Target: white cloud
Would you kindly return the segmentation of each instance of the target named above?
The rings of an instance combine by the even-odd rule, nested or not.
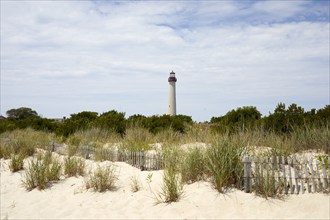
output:
[[[329,103],[328,84],[329,74],[329,23],[317,19],[330,16],[318,5],[311,7],[310,3],[293,1],[287,2],[277,1],[248,3],[239,1],[211,2],[199,2],[195,5],[188,2],[104,2],[71,1],[67,2],[1,2],[1,114],[12,107],[31,106],[46,117],[58,117],[90,109],[99,112],[115,109],[127,112],[128,115],[138,113],[147,115],[165,113],[167,104],[167,74],[173,69],[178,75],[178,109],[180,113],[192,115],[195,120],[208,120],[213,116],[226,113],[232,108],[244,105],[256,105],[265,114],[273,110],[277,102],[305,102],[310,107],[320,108]],[[318,17],[307,20],[311,14]],[[314,7],[315,14],[307,10]],[[302,21],[300,15],[306,15]]]

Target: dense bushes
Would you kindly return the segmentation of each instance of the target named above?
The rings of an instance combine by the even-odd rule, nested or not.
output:
[[[127,134],[127,128],[138,127],[145,129],[152,134],[158,134],[170,130],[181,134],[187,132],[194,123],[191,116],[181,115],[174,116],[166,115],[154,115],[149,117],[141,115],[133,115],[125,119],[125,113],[113,110],[100,114],[93,112],[84,111],[76,114],[71,114],[71,117],[63,121],[53,120],[42,118],[34,111],[28,108],[10,109],[7,119],[0,120],[0,133],[17,129],[24,129],[30,127],[36,130],[43,131],[47,131],[63,137],[68,137],[78,131],[82,131],[94,129],[115,133],[123,137]],[[244,106],[230,111],[223,116],[211,118],[210,123],[213,132],[223,134],[233,134],[241,132],[251,131],[274,132],[280,134],[292,134],[301,128],[308,129],[328,128],[330,124],[330,104],[319,110],[313,109],[306,112],[304,109],[296,104],[291,104],[287,109],[284,103],[279,103],[276,107],[274,111],[267,116],[261,117],[261,113],[253,106]]]
[[[15,116],[0,120],[0,133],[17,129],[24,129],[30,127],[36,130],[46,131],[54,133],[59,136],[68,137],[78,131],[90,130],[94,128],[105,130],[116,133],[122,136],[125,136],[127,128],[132,127],[141,127],[146,129],[153,134],[158,133],[167,129],[172,129],[173,131],[183,133],[186,129],[186,125],[193,123],[191,116],[179,115],[175,116],[163,115],[156,115],[148,117],[141,115],[136,115],[130,116],[127,120],[125,117],[125,113],[112,110],[107,112],[106,112],[99,115],[95,112],[84,111],[76,114],[71,114],[70,118],[60,121],[42,118],[38,116],[32,117]],[[28,109],[27,107],[22,109]]]
[[[287,109],[284,103],[280,103],[275,107],[274,113],[270,113],[269,115],[262,118],[260,113],[255,107],[249,106],[241,107],[230,111],[223,116],[210,118],[213,126],[213,131],[220,133],[231,133],[248,131],[255,130],[261,130],[270,132],[274,132],[282,134],[289,134],[298,129],[305,128],[315,128],[326,127],[330,125],[330,104],[321,109],[317,110],[315,109],[305,112],[303,108],[293,103]]]

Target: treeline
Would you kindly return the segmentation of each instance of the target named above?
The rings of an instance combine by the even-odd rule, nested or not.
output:
[[[17,129],[23,129],[29,127],[38,130],[46,131],[54,133],[57,135],[67,137],[77,131],[86,130],[92,128],[99,128],[113,131],[123,136],[127,128],[131,126],[135,126],[144,127],[154,134],[166,129],[173,129],[174,131],[184,133],[188,124],[193,124],[192,117],[183,115],[169,116],[171,115],[156,115],[149,117],[141,115],[135,115],[125,118],[125,113],[112,110],[99,115],[97,112],[85,111],[75,114],[71,114],[71,118],[60,120],[48,119],[40,117],[37,112],[29,108],[21,107],[23,108],[13,109],[7,111],[8,118],[0,120],[0,133]]]
[[[174,116],[164,115],[156,115],[147,117],[143,115],[134,115],[126,118],[124,113],[113,110],[100,114],[96,112],[85,111],[71,115],[71,117],[62,121],[43,118],[35,111],[29,108],[21,107],[23,108],[13,109],[6,111],[8,118],[0,120],[0,133],[17,129],[22,129],[30,127],[36,130],[48,131],[60,136],[67,137],[77,131],[84,130],[91,128],[98,128],[110,130],[124,136],[127,128],[134,126],[142,127],[149,130],[151,133],[155,134],[166,129],[171,129],[177,132],[184,133],[189,125],[194,124],[191,116],[181,115]],[[212,117],[210,121],[205,123],[214,133],[235,133],[254,130],[268,131],[283,134],[292,132],[299,128],[321,128],[330,126],[330,104],[321,109],[313,109],[306,111],[301,107],[296,104],[290,104],[287,109],[284,103],[279,103],[276,107],[273,113],[263,117],[256,107],[252,106],[246,106],[237,108],[227,112],[224,116]]]
[[[305,128],[317,127],[317,128],[330,126],[330,104],[321,109],[311,109],[310,111],[306,111],[299,105],[292,103],[287,109],[284,103],[279,103],[276,107],[273,113],[271,113],[267,116],[263,117],[256,107],[252,106],[244,106],[230,111],[223,116],[217,117],[212,117],[210,122],[213,126],[213,130],[223,133],[224,132],[239,132],[253,130],[269,131],[279,133],[290,133],[298,129]]]

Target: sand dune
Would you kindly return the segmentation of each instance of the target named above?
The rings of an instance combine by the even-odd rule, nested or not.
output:
[[[330,219],[330,196],[325,194],[313,194],[291,195],[286,197],[284,201],[276,199],[266,199],[258,197],[253,194],[248,194],[238,190],[233,190],[225,194],[220,194],[207,182],[200,182],[184,186],[184,197],[179,202],[168,204],[156,204],[154,193],[159,192],[161,188],[163,171],[143,171],[121,162],[114,163],[118,172],[117,190],[112,192],[98,193],[85,189],[84,177],[72,177],[64,179],[43,191],[35,190],[28,192],[21,185],[21,181],[24,170],[17,173],[11,173],[8,168],[8,160],[1,160],[1,219]],[[132,194],[130,187],[131,179],[135,175],[142,183],[142,190]],[[111,162],[99,163],[87,160],[87,168],[90,169],[98,164],[105,166]],[[152,181],[149,188],[146,178],[152,172]]]

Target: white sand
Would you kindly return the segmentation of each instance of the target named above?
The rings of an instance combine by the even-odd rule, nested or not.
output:
[[[85,189],[84,177],[73,177],[65,179],[42,191],[36,189],[28,192],[21,185],[21,181],[24,171],[12,174],[8,169],[8,160],[1,160],[1,219],[118,219],[330,219],[330,196],[325,194],[314,194],[290,195],[283,200],[272,199],[266,200],[262,198],[236,190],[220,195],[207,181],[184,186],[184,197],[178,202],[167,204],[163,203],[156,205],[155,195],[151,192],[146,179],[149,173],[152,173],[151,190],[155,193],[159,192],[162,184],[162,171],[141,171],[124,163],[116,162],[119,177],[116,184],[118,189],[112,192],[98,193]],[[131,178],[137,176],[143,186],[139,192],[132,193],[130,189]],[[96,163],[88,160],[88,167],[95,167]],[[103,167],[111,162],[103,162]]]

